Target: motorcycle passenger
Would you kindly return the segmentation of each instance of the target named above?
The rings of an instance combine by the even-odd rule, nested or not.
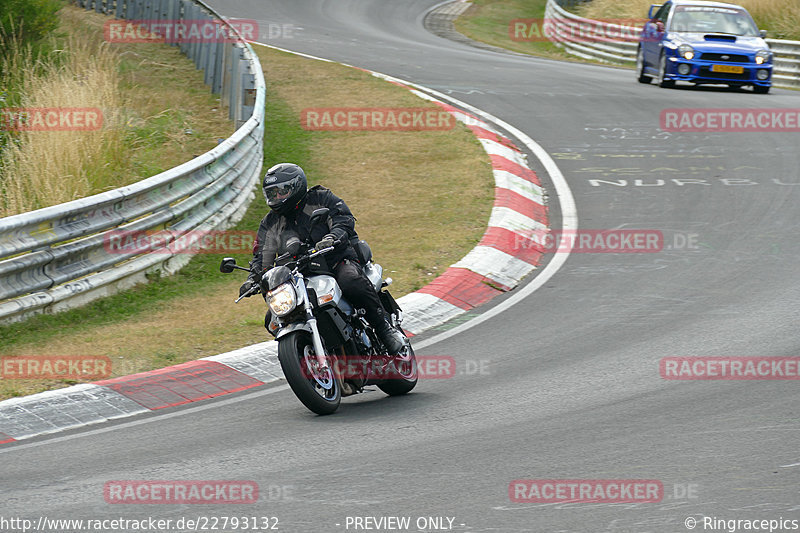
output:
[[[302,241],[315,242],[315,249],[323,249],[335,245],[335,249],[322,257],[328,269],[335,277],[345,298],[356,307],[365,309],[365,316],[391,354],[398,354],[405,345],[404,337],[388,322],[377,292],[363,271],[350,239],[357,240],[354,218],[344,201],[323,186],[317,185],[307,190],[307,178],[302,168],[295,164],[281,163],[269,169],[265,174],[262,185],[263,193],[270,211],[261,221],[254,247],[254,256],[250,263],[252,274],[239,290],[241,296],[255,284],[262,274],[272,267],[277,256],[286,251],[286,242],[294,236]],[[325,207],[329,209],[327,225],[320,223],[311,228],[310,217],[313,211]]]

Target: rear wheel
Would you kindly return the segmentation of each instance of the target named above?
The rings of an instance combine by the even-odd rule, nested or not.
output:
[[[658,83],[660,87],[665,88],[671,88],[675,86],[675,81],[666,78],[667,74],[666,72],[667,66],[667,62],[665,54],[662,53],[660,57],[659,63],[658,76]]]
[[[381,382],[378,386],[382,391],[391,396],[402,395],[411,391],[416,385],[418,378],[417,364],[414,351],[410,344],[407,340],[407,346],[401,354],[394,356],[393,360],[390,364],[387,379]]]
[[[637,79],[639,83],[650,84],[653,78],[645,74],[645,67],[642,47],[640,46],[637,52],[636,66],[637,74]]]
[[[341,401],[341,390],[339,382],[333,372],[334,363],[331,357],[327,355],[328,369],[320,370],[315,353],[311,335],[303,331],[296,331],[279,340],[278,356],[283,372],[291,388],[300,401],[309,409],[315,413],[322,415],[330,414],[336,411]]]

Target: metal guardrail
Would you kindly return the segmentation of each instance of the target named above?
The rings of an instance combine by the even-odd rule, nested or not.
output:
[[[571,54],[585,59],[602,61],[619,64],[635,64],[638,43],[627,41],[578,39],[574,36],[582,34],[582,28],[608,28],[606,35],[637,35],[641,28],[631,27],[584,18],[566,11],[563,6],[575,5],[575,0],[548,0],[545,11],[544,32],[553,43]],[[800,41],[765,39],[775,55],[773,74],[773,84],[777,87],[800,88]]]
[[[208,152],[181,165],[126,187],[58,205],[0,219],[0,323],[19,321],[38,313],[59,311],[123,289],[142,281],[152,272],[172,273],[187,263],[191,255],[176,254],[165,248],[144,253],[134,251],[124,254],[105,246],[111,235],[126,231],[167,231],[177,237],[188,232],[226,228],[240,220],[253,196],[253,189],[262,168],[266,88],[260,64],[253,50],[236,29],[200,0],[75,0],[80,7],[133,20],[164,20],[219,21],[227,38],[214,42],[180,43],[181,50],[205,72],[205,82],[230,106],[230,116],[238,128],[233,135]]]
[[[767,39],[767,42],[774,53],[773,84],[778,87],[793,88],[800,88],[800,41],[779,40],[773,39]]]

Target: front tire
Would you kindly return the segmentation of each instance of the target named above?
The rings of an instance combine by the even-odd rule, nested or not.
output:
[[[754,85],[753,88],[754,93],[759,94],[765,94],[769,93],[770,90],[770,86],[766,86]]]
[[[278,356],[284,375],[291,388],[300,401],[311,411],[320,415],[326,415],[334,412],[338,409],[341,399],[341,389],[339,381],[333,373],[334,363],[328,355],[329,368],[327,372],[320,373],[316,367],[316,359],[311,335],[303,331],[296,331],[279,340]]]
[[[662,53],[660,57],[659,64],[659,72],[658,83],[660,87],[665,88],[671,88],[675,86],[675,81],[666,78],[667,74],[666,72],[667,64],[666,55]]]
[[[636,64],[637,74],[637,82],[644,84],[650,84],[653,78],[645,74],[644,54],[641,45],[637,52]]]

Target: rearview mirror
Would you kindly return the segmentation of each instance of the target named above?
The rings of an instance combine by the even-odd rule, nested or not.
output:
[[[230,257],[225,257],[222,261],[220,265],[220,272],[225,273],[231,273],[236,267],[236,263],[235,259]]]
[[[767,30],[760,30],[759,33],[762,39],[767,37]]]

